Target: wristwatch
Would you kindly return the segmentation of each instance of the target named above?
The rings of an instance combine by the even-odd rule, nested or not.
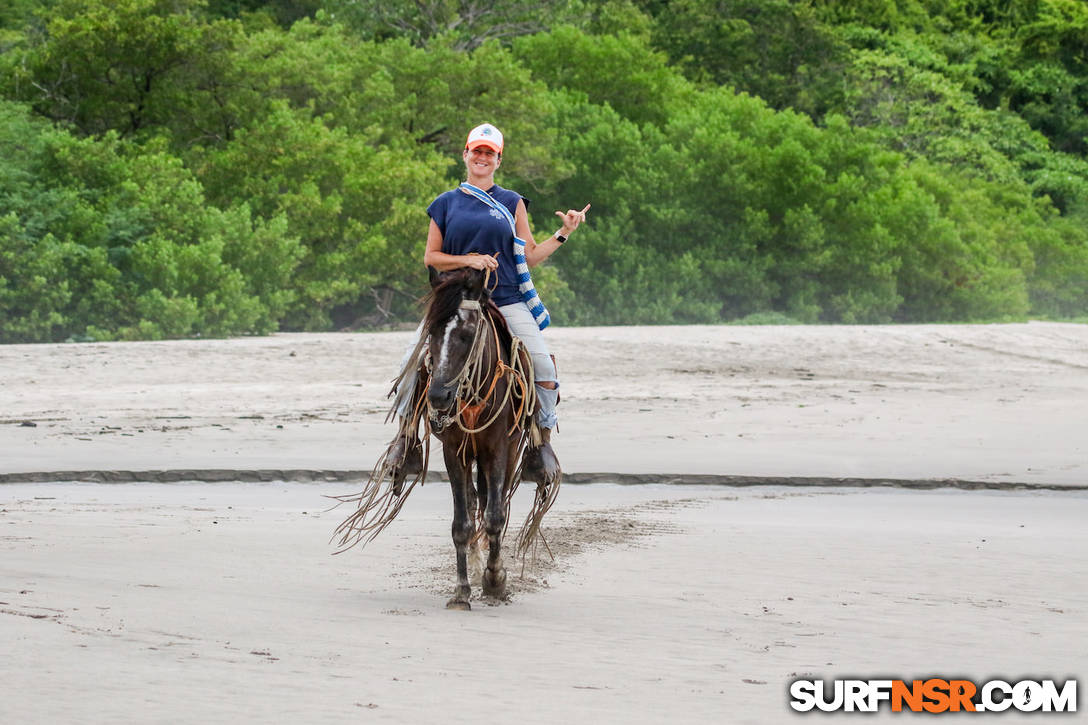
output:
[[[562,235],[561,231],[557,231],[554,235],[557,241],[561,244],[566,242],[569,237]]]

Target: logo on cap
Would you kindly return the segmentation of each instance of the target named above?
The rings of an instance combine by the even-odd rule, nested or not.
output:
[[[473,149],[480,146],[487,146],[495,150],[496,152],[501,153],[503,148],[503,135],[497,128],[490,124],[485,123],[473,129],[469,134],[466,144],[466,149]]]

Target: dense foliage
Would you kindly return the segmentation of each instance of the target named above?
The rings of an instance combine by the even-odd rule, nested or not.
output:
[[[1088,5],[1078,0],[627,0],[431,0],[267,2],[252,0],[12,0],[0,12],[0,342],[215,336],[370,326],[412,318],[426,281],[421,263],[428,202],[462,175],[459,151],[468,128],[486,119],[503,129],[509,140],[498,182],[524,192],[541,238],[554,229],[553,210],[592,202],[591,220],[534,277],[556,320],[566,324],[714,322],[771,314],[807,322],[955,321],[1088,315]]]

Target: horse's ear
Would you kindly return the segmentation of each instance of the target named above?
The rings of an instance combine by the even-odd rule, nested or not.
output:
[[[435,267],[428,265],[427,268],[429,277],[429,281],[431,288],[435,287],[438,281],[440,276],[438,271]]]
[[[465,297],[468,299],[481,299],[486,292],[484,283],[486,274],[483,270],[479,270],[468,268],[469,273],[465,280]]]

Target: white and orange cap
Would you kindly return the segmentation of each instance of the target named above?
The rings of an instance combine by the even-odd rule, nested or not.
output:
[[[466,149],[471,150],[481,146],[487,146],[493,149],[497,153],[501,154],[503,149],[503,135],[495,126],[485,123],[474,128],[469,134],[466,143]]]

